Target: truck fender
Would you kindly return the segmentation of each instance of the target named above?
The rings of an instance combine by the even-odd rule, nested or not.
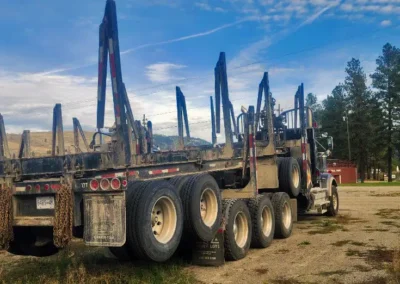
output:
[[[328,190],[328,195],[331,196],[332,194],[332,185],[336,186],[337,188],[337,183],[334,177],[329,173],[322,173],[320,176],[321,182],[320,187],[323,188],[327,188]]]

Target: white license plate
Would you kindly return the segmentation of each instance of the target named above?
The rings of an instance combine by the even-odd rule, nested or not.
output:
[[[37,209],[54,209],[55,201],[53,196],[49,196],[51,197],[36,197],[36,205]]]

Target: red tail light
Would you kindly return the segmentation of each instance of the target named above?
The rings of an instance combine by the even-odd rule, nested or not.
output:
[[[121,183],[119,179],[118,178],[114,178],[113,180],[112,178],[111,184],[111,188],[115,190],[120,189],[121,185]]]
[[[105,178],[101,180],[100,185],[101,189],[104,190],[108,190],[110,187],[110,183],[108,179]]]
[[[94,179],[93,178],[90,182],[90,189],[93,190],[98,190],[99,186],[99,184],[98,180]]]
[[[26,187],[26,191],[28,191],[32,190],[32,186],[31,185],[27,185]]]
[[[51,187],[52,190],[59,190],[61,187],[61,185],[59,184],[52,184]]]
[[[35,190],[38,191],[40,191],[40,185],[38,184],[35,185]]]
[[[47,191],[50,189],[50,185],[49,184],[45,184],[44,186],[44,190]]]
[[[122,179],[122,185],[124,188],[127,187],[128,182],[127,181],[125,178],[123,181]]]

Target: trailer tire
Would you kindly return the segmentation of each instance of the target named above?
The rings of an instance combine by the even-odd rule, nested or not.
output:
[[[181,194],[179,193],[183,190],[182,189],[189,178],[191,176],[177,176],[179,177],[174,177],[169,180],[169,181],[176,189],[179,196]]]
[[[332,193],[330,197],[329,196],[330,202],[330,203],[327,209],[326,215],[331,216],[335,216],[338,214],[339,208],[339,197],[337,189],[338,188],[334,185],[332,185]]]
[[[273,195],[272,199],[272,203],[274,208],[275,218],[275,237],[280,238],[287,238],[291,235],[293,227],[293,223],[292,212],[290,202],[290,198],[287,193],[283,192],[278,192]]]
[[[297,161],[300,169],[301,179],[301,185],[303,181],[303,180],[309,176],[309,178],[307,182],[307,189],[310,190],[313,186],[312,182],[311,165],[309,161],[307,161],[307,166],[306,177],[304,175],[302,170],[302,161],[304,161],[300,158],[298,158]]]
[[[264,195],[259,195],[255,198],[250,200],[248,203],[249,210],[251,215],[252,223],[252,234],[251,247],[256,248],[265,248],[269,246],[273,240],[275,228],[275,221],[274,210],[269,196],[262,194]]]
[[[278,160],[279,182],[279,186],[280,190],[287,193],[291,197],[297,197],[300,191],[301,185],[301,176],[300,178],[301,173],[300,168],[298,162],[294,158],[290,157],[279,157]]]
[[[147,182],[137,188],[131,197],[132,201],[129,207],[129,218],[127,218],[129,231],[128,244],[134,253],[140,258],[157,262],[163,262],[168,260],[175,252],[179,244],[181,238],[183,226],[182,207],[180,200],[175,188],[168,181],[154,181]]]
[[[204,241],[211,241],[214,237],[221,225],[222,210],[220,190],[216,181],[210,174],[201,174],[199,175],[191,176],[184,185],[181,191],[181,199],[183,203],[184,215],[184,223],[185,233],[188,235],[195,235]]]
[[[248,208],[246,204],[243,200],[237,199],[227,199],[223,201],[223,214],[225,222],[224,241],[225,255],[225,259],[235,261],[244,258],[247,254],[249,250],[251,242],[252,236],[252,226],[250,213]]]

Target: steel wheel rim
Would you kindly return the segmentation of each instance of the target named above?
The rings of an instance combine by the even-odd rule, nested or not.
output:
[[[312,184],[311,170],[309,166],[307,166],[307,186],[311,186],[312,188],[311,182]]]
[[[243,212],[238,212],[235,217],[234,219],[233,228],[234,236],[236,244],[238,247],[242,248],[246,245],[248,238],[248,221],[246,217]]]
[[[262,231],[265,236],[269,236],[272,230],[272,213],[268,206],[264,206],[262,210],[261,219],[261,221]]]
[[[336,194],[333,194],[332,196],[333,206],[334,210],[337,210],[338,203],[338,199]]]
[[[290,206],[288,202],[285,202],[283,207],[282,214],[282,218],[283,224],[286,229],[289,229],[291,224],[292,219],[291,210]]]
[[[208,188],[203,191],[203,192],[200,199],[200,215],[202,220],[206,226],[211,227],[215,222],[217,218],[218,212],[218,201],[216,195],[214,191]]]
[[[295,188],[297,188],[299,186],[300,180],[300,172],[298,167],[293,166],[292,169],[292,181]]]
[[[177,214],[175,206],[173,202],[169,197],[163,196],[158,199],[155,203],[152,209],[151,216],[151,221],[152,231],[155,238],[158,242],[165,244],[169,242],[172,238],[176,230],[177,220]]]

